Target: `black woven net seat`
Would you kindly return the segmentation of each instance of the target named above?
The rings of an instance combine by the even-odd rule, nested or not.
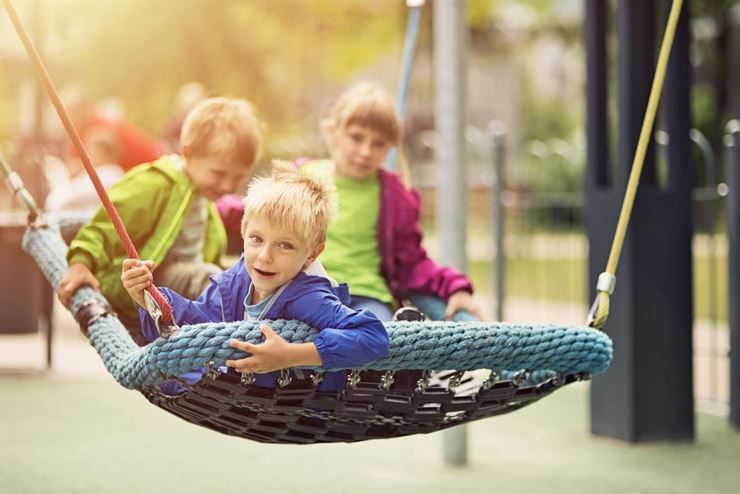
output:
[[[437,431],[467,422],[511,412],[534,402],[567,384],[589,378],[586,373],[564,375],[552,373],[543,380],[534,379],[523,372],[504,378],[453,372],[430,373],[426,371],[397,371],[393,373],[374,371],[359,371],[348,375],[344,391],[340,393],[320,392],[312,379],[294,380],[283,387],[269,389],[242,383],[239,374],[211,372],[180,396],[168,396],[156,387],[142,390],[142,394],[153,404],[187,421],[229,435],[267,443],[303,444],[359,441],[403,436]],[[389,384],[389,376],[393,376],[393,383]]]
[[[341,391],[327,392],[320,389],[321,372],[305,369],[299,374],[284,371],[274,389],[255,386],[253,376],[219,371],[227,359],[239,356],[227,343],[233,338],[258,343],[262,337],[256,322],[210,323],[182,327],[177,334],[139,347],[107,307],[105,299],[91,288],[82,288],[75,293],[70,309],[113,377],[123,386],[140,391],[151,403],[187,421],[229,435],[270,443],[309,443],[350,442],[432,432],[468,422],[517,410],[572,382],[585,379],[608,368],[612,353],[611,341],[603,333],[584,327],[483,323],[466,313],[457,314],[457,322],[443,323],[436,321],[386,323],[391,342],[390,355],[358,370],[347,370]],[[34,257],[53,287],[57,287],[66,267],[66,246],[55,224],[31,225],[24,238],[24,248]],[[272,328],[289,342],[312,341],[318,331],[297,321],[271,321]],[[438,299],[420,296],[411,300],[433,319],[443,319],[445,305]],[[176,397],[163,393],[160,382],[178,380],[185,391]],[[193,385],[177,377],[191,370],[206,368],[205,376]],[[457,367],[454,371],[434,371]]]

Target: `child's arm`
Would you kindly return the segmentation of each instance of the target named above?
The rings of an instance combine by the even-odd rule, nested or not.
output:
[[[465,290],[460,290],[453,293],[449,298],[447,302],[445,317],[449,321],[458,311],[466,311],[477,317],[479,319],[483,319],[483,317],[481,309],[477,299],[473,294]]]
[[[125,250],[106,212],[101,205],[90,220],[79,231],[71,243],[66,257],[70,266],[62,279],[58,293],[60,301],[66,306],[75,290],[85,284],[101,289],[93,274],[111,267],[115,259],[125,257]],[[109,196],[129,234],[134,245],[141,246],[144,239],[150,236],[166,199],[166,194],[152,194],[155,187],[163,187],[164,177],[154,177],[154,174],[132,173],[124,177],[110,189]]]
[[[297,299],[286,305],[286,318],[299,319],[321,331],[313,342],[321,358],[321,364],[324,369],[333,369],[352,368],[378,359],[387,355],[389,351],[389,340],[385,325],[370,311],[356,311],[341,303],[326,281],[322,280],[310,285],[310,289],[305,292]]]
[[[144,292],[153,282],[153,274],[154,264],[152,260],[141,261],[138,259],[124,259],[122,266],[122,273],[121,280],[125,289],[137,304],[142,308],[146,308],[144,300]]]
[[[91,287],[96,290],[100,290],[100,283],[87,266],[81,263],[75,263],[70,265],[61,279],[57,293],[60,301],[65,307],[68,307],[72,296],[77,289],[86,285]]]
[[[419,222],[419,202],[416,191],[402,190],[396,198],[398,204],[396,222],[396,227],[393,232],[395,249],[392,253],[396,274],[397,290],[403,294],[416,292],[433,295],[441,298],[447,302],[446,318],[450,319],[458,310],[467,310],[479,318],[483,318],[478,303],[473,294],[473,287],[467,276],[451,267],[437,265],[428,255],[422,244],[422,234]]]
[[[342,304],[330,288],[327,281],[311,284],[310,288],[294,299],[285,302],[286,311],[280,318],[300,320],[321,331],[313,343],[289,343],[279,336],[267,324],[260,327],[267,340],[259,346],[231,339],[230,346],[251,354],[248,358],[227,361],[226,365],[242,372],[265,372],[289,367],[304,366],[320,366],[326,369],[352,368],[378,359],[387,355],[389,351],[389,339],[384,324],[371,313],[367,311],[358,312]]]
[[[158,220],[158,215],[163,207],[167,196],[157,192],[168,184],[167,180],[152,173],[147,174],[139,172],[126,175],[108,191],[110,199],[125,226],[132,242],[136,245],[141,245],[142,241],[152,235],[152,231]],[[107,266],[119,253],[124,254],[125,250],[112,223],[102,205],[97,210],[94,215],[78,232],[70,243],[67,258],[70,265],[77,263],[85,264],[91,271],[95,271],[96,266]]]

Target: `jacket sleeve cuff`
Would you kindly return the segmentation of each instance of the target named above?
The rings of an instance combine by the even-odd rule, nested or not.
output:
[[[87,253],[83,251],[77,251],[68,256],[68,264],[71,265],[77,263],[83,264],[87,267],[92,271],[95,266],[92,256]]]
[[[444,297],[446,302],[455,293],[459,291],[466,291],[473,294],[473,288],[471,283],[466,277],[462,277],[458,279],[451,282],[448,287],[446,296]]]
[[[331,351],[326,341],[326,338],[322,338],[320,333],[314,342],[314,343],[319,354],[322,362],[322,369],[333,369],[337,367],[335,361]]]

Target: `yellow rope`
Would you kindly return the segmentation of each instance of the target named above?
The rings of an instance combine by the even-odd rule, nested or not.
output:
[[[598,294],[589,314],[588,324],[593,327],[601,329],[604,325],[609,313],[609,298],[616,280],[615,275],[624,240],[632,211],[641,173],[663,86],[668,62],[682,5],[683,0],[673,0],[666,28],[659,53],[655,74],[637,147],[633,161],[629,179],[605,273],[601,275],[597,286]]]

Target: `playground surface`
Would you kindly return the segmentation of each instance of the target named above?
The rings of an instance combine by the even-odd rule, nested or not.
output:
[[[441,433],[352,444],[301,446],[267,445],[224,436],[183,422],[148,404],[138,393],[123,389],[108,379],[4,375],[0,380],[0,395],[4,400],[0,412],[0,493],[229,493],[244,490],[267,493],[521,493],[682,493],[731,494],[740,486],[740,433],[731,431],[723,417],[704,414],[697,415],[697,442],[633,445],[589,435],[587,421],[587,385],[574,385],[516,413],[471,424],[469,428],[469,465],[461,468],[443,465]]]

